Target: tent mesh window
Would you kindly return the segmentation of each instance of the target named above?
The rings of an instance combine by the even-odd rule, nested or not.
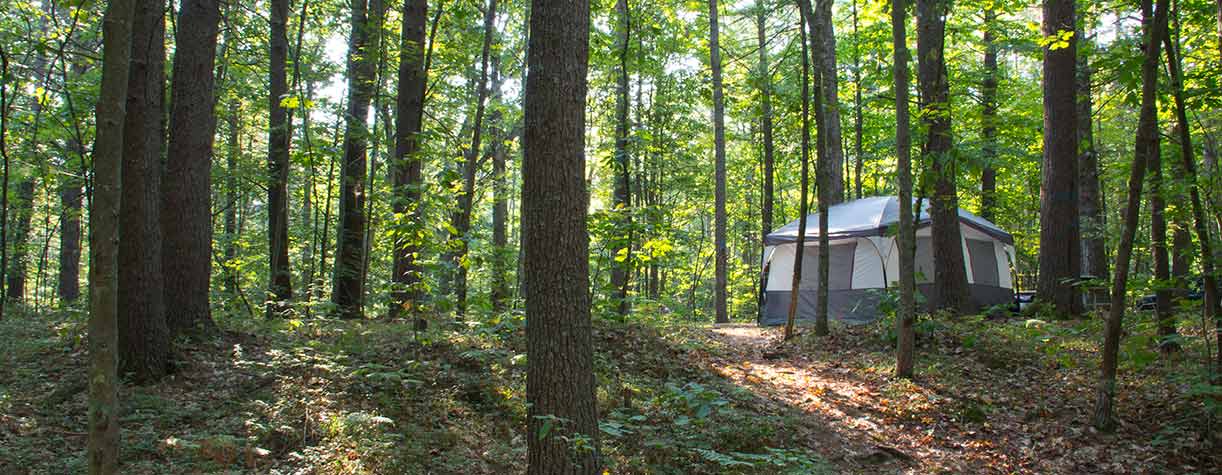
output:
[[[993,242],[984,240],[968,239],[966,241],[971,263],[972,272],[975,284],[992,286],[996,287],[1000,284],[998,271],[997,260]]]

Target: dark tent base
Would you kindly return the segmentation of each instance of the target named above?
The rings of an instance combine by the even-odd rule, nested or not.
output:
[[[888,290],[880,289],[855,289],[853,290],[830,290],[828,297],[829,318],[849,324],[866,324],[877,320],[882,317],[877,307]],[[783,325],[787,320],[791,291],[766,291],[765,296],[764,310],[758,323],[765,326]],[[969,287],[971,301],[975,308],[981,309],[994,305],[1009,305],[1013,300],[1012,289],[972,283]],[[816,314],[817,290],[800,290],[796,319],[800,322],[814,321]],[[918,291],[923,295],[926,302],[932,302],[936,294],[936,290],[932,284],[919,284]],[[931,310],[927,303],[925,311]]]

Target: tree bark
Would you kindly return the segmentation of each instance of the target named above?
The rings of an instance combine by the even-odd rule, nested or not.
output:
[[[801,172],[799,202],[799,230],[796,242],[791,285],[791,293],[783,339],[788,340],[793,337],[797,311],[800,300],[801,280],[805,248],[805,232],[808,218],[810,135],[810,68],[809,44],[807,34],[811,11],[809,0],[797,0],[800,16],[799,30],[801,47],[801,155]]]
[[[908,55],[906,32],[906,0],[892,0],[893,77],[896,114],[896,133],[897,177],[899,188],[899,233],[897,237],[899,261],[900,304],[897,310],[896,326],[897,340],[897,354],[896,377],[912,379],[914,375],[914,334],[915,306],[915,233],[912,209],[912,198],[913,190],[910,153],[911,144],[908,93],[909,88]]]
[[[1126,287],[1133,244],[1140,213],[1141,193],[1148,161],[1158,151],[1157,92],[1157,81],[1160,37],[1167,27],[1167,14],[1168,0],[1157,0],[1157,9],[1152,8],[1152,0],[1142,0],[1142,12],[1144,57],[1142,65],[1142,97],[1138,128],[1136,132],[1134,158],[1129,179],[1124,226],[1115,259],[1109,313],[1105,331],[1105,340],[1102,354],[1101,373],[1094,416],[1094,424],[1097,429],[1109,431],[1114,428],[1113,405],[1116,383],[1118,355],[1122,330],[1122,319],[1126,309]]]
[[[527,60],[529,70],[525,86],[524,153],[522,171],[522,229],[527,326],[527,416],[528,475],[601,474],[590,313],[587,225],[588,193],[585,186],[584,145],[590,15],[588,0],[532,0]],[[584,437],[588,444],[576,451],[570,441],[576,434]]]
[[[160,214],[162,153],[164,145],[165,59],[165,4],[160,0],[143,0],[138,3],[132,29],[132,58],[127,91],[121,181],[118,293],[123,309],[118,318],[120,374],[130,375],[136,383],[155,382],[168,372],[170,335],[163,292],[165,279],[162,269]]]
[[[820,139],[825,143],[821,147],[827,163],[822,165],[827,176],[818,186],[819,190],[827,186],[826,200],[832,205],[843,201],[845,192],[843,143],[839,105],[836,42],[833,23],[833,0],[816,0],[816,9],[813,16],[818,36],[812,36],[812,41],[818,41],[818,51],[812,50],[812,54],[817,55],[820,61],[815,65],[817,82],[815,86],[822,98],[815,107],[815,113],[817,117],[821,106],[824,119],[822,125],[818,127]]]
[[[507,151],[505,145],[512,135],[506,130],[502,110],[502,77],[500,73],[500,54],[494,54],[492,58],[492,96],[491,101],[493,110],[490,116],[490,132],[492,139],[490,150],[492,165],[493,194],[492,199],[492,243],[491,268],[492,280],[490,299],[494,311],[502,312],[508,309],[508,301],[510,297],[509,265],[506,253],[508,249],[508,203],[510,193],[506,169]]]
[[[113,0],[108,2],[103,22],[102,76],[96,108],[96,127],[93,163],[93,197],[90,209],[90,312],[88,326],[88,341],[90,365],[88,378],[89,394],[87,456],[90,475],[109,475],[117,473],[119,413],[117,394],[118,384],[117,371],[118,257],[120,199],[125,103],[131,58],[132,28],[135,4],[132,0]]]
[[[424,47],[428,5],[426,0],[405,0],[403,7],[403,23],[401,36],[396,111],[395,154],[390,167],[393,179],[392,208],[396,216],[403,216],[405,220],[397,223],[400,230],[395,240],[392,279],[392,302],[389,309],[390,318],[394,318],[417,307],[421,296],[421,267],[417,261],[421,244],[422,216],[420,208],[423,182],[422,163],[419,154],[427,74],[424,65]]]
[[[22,302],[24,298],[27,276],[29,235],[33,212],[33,205],[35,184],[33,176],[26,176],[17,184],[16,199],[12,204],[13,224],[11,243],[12,253],[7,272],[7,288],[6,297],[9,302],[17,303]]]
[[[714,218],[715,272],[714,304],[715,312],[715,322],[720,323],[729,323],[727,307],[727,249],[726,178],[726,162],[723,89],[719,39],[718,0],[709,0],[710,44],[710,63],[712,71],[713,92],[712,90],[715,151],[715,214]]]
[[[985,10],[983,19],[984,75],[981,86],[981,98],[982,106],[981,127],[982,145],[981,149],[983,164],[981,175],[981,198],[980,217],[993,221],[996,204],[996,171],[995,166],[997,159],[997,123],[998,101],[997,97],[998,81],[998,65],[997,60],[998,50],[995,40],[994,24],[996,20],[996,13],[990,4]]]
[[[1078,176],[1079,180],[1079,212],[1082,270],[1084,275],[1101,278],[1108,275],[1108,269],[1105,243],[1107,228],[1102,203],[1102,193],[1098,157],[1093,136],[1093,102],[1091,82],[1092,74],[1088,51],[1092,50],[1092,44],[1087,39],[1086,32],[1083,26],[1084,21],[1079,21],[1077,37],[1082,38],[1077,53],[1077,111],[1079,142]]]
[[[952,151],[951,118],[947,73],[944,51],[945,27],[949,0],[917,0],[918,66],[922,121],[928,132],[921,151],[925,162],[931,164],[931,171],[934,182],[933,193],[930,197],[930,212],[932,220],[932,247],[934,262],[935,299],[931,299],[935,308],[958,314],[971,311],[958,215],[958,203],[956,182],[958,167]]]
[[[240,107],[240,103],[236,98],[229,100],[229,107],[226,162],[225,191],[225,207],[223,219],[224,247],[224,286],[227,294],[235,297],[238,293],[238,275],[234,266],[234,261],[237,257],[237,247],[236,242],[238,238],[237,230],[238,198],[238,174],[237,163],[241,153],[240,135],[241,119],[239,115]]]
[[[364,241],[366,218],[365,213],[368,129],[367,122],[373,91],[376,65],[374,52],[368,45],[377,43],[373,37],[380,28],[381,0],[356,0],[351,3],[350,34],[347,71],[348,85],[347,112],[345,116],[344,149],[341,167],[339,217],[332,296],[338,317],[349,319],[363,318],[364,258],[365,250]]]
[[[626,0],[617,0],[615,9],[618,21],[615,49],[619,52],[615,104],[616,110],[615,147],[615,175],[613,195],[613,207],[617,225],[615,228],[617,235],[613,237],[611,283],[618,314],[623,317],[629,313],[628,291],[632,266],[632,245],[631,238],[632,214],[630,188],[630,158],[628,150],[629,132],[629,87],[628,58],[631,29],[631,20]]]
[[[858,199],[863,198],[862,177],[864,165],[863,142],[862,82],[861,78],[860,49],[861,37],[858,30],[858,15],[857,0],[852,1],[853,49],[854,113],[854,196]]]
[[[1163,188],[1163,179],[1161,153],[1161,145],[1156,140],[1153,153],[1146,159],[1149,189],[1147,199],[1150,210],[1150,246],[1152,255],[1155,298],[1155,316],[1158,323],[1158,334],[1160,338],[1160,347],[1165,351],[1171,351],[1177,347],[1172,341],[1176,331],[1174,320],[1173,293],[1168,284],[1170,280],[1170,264],[1167,246],[1167,228],[1165,192]],[[1158,37],[1153,41],[1162,41]]]
[[[212,255],[211,194],[211,159],[216,117],[214,107],[212,70],[215,57],[219,18],[219,6],[217,0],[191,0],[181,4],[176,30],[176,50],[173,63],[169,147],[162,180],[163,190],[172,190],[162,194],[163,273],[170,278],[165,280],[165,302],[174,302],[174,310],[166,315],[172,335],[187,333],[210,334],[217,330],[210,312],[209,297]]]
[[[290,165],[290,149],[291,125],[287,111],[282,102],[288,95],[286,66],[288,51],[287,26],[289,0],[272,0],[270,4],[269,75],[269,91],[268,106],[269,114],[267,175],[268,205],[269,284],[266,299],[266,318],[282,317],[291,307],[292,291],[290,266],[288,252],[288,177]]]
[[[59,191],[62,210],[61,215],[60,250],[57,292],[62,303],[67,304],[75,303],[80,296],[81,223],[82,203],[83,194],[81,179],[69,176],[61,186]],[[77,150],[84,150],[78,141],[72,140],[73,148]]]
[[[1205,322],[1213,321],[1215,325],[1215,342],[1218,346],[1215,356],[1217,360],[1217,367],[1222,367],[1222,325],[1222,321],[1218,318],[1222,313],[1217,278],[1215,272],[1215,258],[1213,246],[1209,232],[1209,226],[1202,200],[1200,196],[1194,151],[1184,98],[1182,64],[1179,58],[1179,46],[1164,27],[1164,41],[1169,69],[1171,75],[1173,95],[1180,142],[1183,179],[1187,180],[1193,221],[1193,230],[1199,243],[1203,285],[1204,300],[1203,309]],[[1178,242],[1181,234],[1177,232],[1176,236]]]
[[[756,11],[757,40],[759,59],[757,71],[760,91],[761,129],[763,141],[763,182],[761,212],[762,227],[761,232],[761,240],[772,231],[773,223],[775,160],[774,156],[775,150],[773,134],[772,88],[766,38],[765,0],[756,0]],[[768,275],[761,273],[760,286],[757,302],[760,313],[762,315]],[[654,296],[652,290],[657,285],[651,285],[650,297]],[[651,275],[657,274],[651,263]]]

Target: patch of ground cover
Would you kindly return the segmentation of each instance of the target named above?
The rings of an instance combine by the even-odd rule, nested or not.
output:
[[[1118,392],[1118,431],[1104,435],[1090,428],[1096,385],[1101,321],[1048,322],[1022,319],[997,321],[975,318],[926,320],[919,324],[917,382],[893,379],[894,359],[890,321],[863,327],[836,327],[831,338],[817,338],[806,332],[794,342],[781,343],[779,330],[740,326],[707,330],[704,337],[722,343],[722,350],[710,356],[715,367],[731,381],[785,404],[800,407],[844,441],[843,460],[828,456],[843,465],[858,464],[855,470],[894,473],[897,463],[908,473],[1217,473],[1222,456],[1199,436],[1208,417],[1219,417],[1198,374],[1207,349],[1200,324],[1180,322],[1186,351],[1176,359],[1161,359],[1152,340],[1141,335],[1154,334],[1149,315],[1134,315],[1127,325]]]
[[[498,474],[524,471],[525,357],[522,317],[504,314],[418,334],[407,323],[370,321],[286,320],[269,322],[222,318],[223,334],[212,340],[178,343],[175,374],[155,385],[121,389],[124,474],[238,473],[309,474]],[[720,473],[819,473],[836,471],[812,452],[813,440],[798,413],[729,383],[691,356],[703,353],[702,342],[668,338],[647,326],[599,322],[594,326],[604,455],[610,473],[641,474]],[[0,474],[82,473],[86,401],[83,384],[86,365],[83,315],[20,315],[0,322],[0,341],[12,344],[0,367]]]

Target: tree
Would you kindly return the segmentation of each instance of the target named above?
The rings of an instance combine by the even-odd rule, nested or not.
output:
[[[117,378],[118,251],[121,175],[125,113],[125,96],[127,92],[132,39],[132,25],[136,2],[129,0],[114,0],[108,3],[103,21],[102,79],[96,110],[96,140],[93,159],[93,197],[90,212],[90,310],[88,326],[89,368],[89,396],[87,454],[90,475],[109,475],[117,473],[119,413],[117,390],[119,382]]]
[[[613,290],[613,299],[617,304],[617,311],[623,317],[629,312],[628,291],[632,269],[632,248],[631,235],[632,217],[630,188],[630,167],[631,159],[628,152],[629,132],[629,77],[628,66],[629,46],[632,24],[626,0],[617,0],[615,9],[618,20],[616,46],[618,53],[618,64],[615,105],[616,115],[614,164],[615,172],[613,202],[619,236],[614,239],[611,279]]]
[[[726,207],[726,156],[725,145],[724,100],[722,86],[722,70],[718,32],[718,0],[709,0],[710,41],[709,45],[713,87],[713,116],[715,159],[715,215],[714,219],[715,273],[714,303],[715,309],[715,322],[720,323],[729,323],[727,310],[727,267],[726,224],[727,220]]]
[[[900,302],[896,317],[897,353],[896,377],[913,379],[915,299],[915,232],[913,220],[912,199],[913,189],[910,156],[910,138],[908,102],[908,55],[906,33],[906,0],[893,0],[891,6],[891,17],[893,48],[893,86],[895,99],[897,174],[900,213],[898,234]]]
[[[175,310],[166,316],[172,334],[195,333],[210,334],[218,331],[210,313],[209,297],[212,255],[211,192],[211,157],[216,118],[213,91],[213,71],[220,15],[218,2],[214,0],[200,0],[182,3],[176,25],[176,45],[172,71],[170,124],[168,152],[162,179],[161,217],[163,238],[162,269],[166,276],[164,290],[165,302],[173,302]]]
[[[367,148],[369,131],[366,125],[375,82],[376,62],[375,54],[368,46],[377,42],[374,36],[381,29],[382,0],[356,0],[351,3],[350,32],[347,67],[348,92],[343,144],[343,154],[340,179],[339,219],[333,281],[332,299],[338,316],[347,319],[363,318],[365,244],[365,191]]]
[[[1187,115],[1183,87],[1183,68],[1180,60],[1178,40],[1173,40],[1169,30],[1165,28],[1163,39],[1166,50],[1166,57],[1171,80],[1180,145],[1180,154],[1184,179],[1188,184],[1194,233],[1199,243],[1203,285],[1203,309],[1205,322],[1211,321],[1215,322],[1215,336],[1222,336],[1222,321],[1218,317],[1222,312],[1218,290],[1213,245],[1208,231],[1209,227],[1197,184],[1198,178],[1192,143],[1191,128]],[[1219,366],[1222,366],[1222,340],[1215,340],[1219,351],[1215,353]]]
[[[853,74],[854,96],[854,163],[853,196],[858,199],[863,198],[862,177],[864,161],[863,144],[862,88],[861,65],[861,54],[860,49],[861,37],[858,30],[858,9],[857,0],[853,0],[851,6],[853,33]]]
[[[160,215],[162,150],[164,146],[165,58],[165,4],[159,0],[142,0],[137,6],[132,29],[132,58],[128,82],[121,177],[118,294],[124,308],[118,318],[120,374],[128,375],[137,383],[157,381],[168,372],[170,335],[163,292],[165,283],[162,265]]]
[[[587,0],[532,0],[527,55],[528,72],[525,87],[524,152],[522,170],[522,232],[524,260],[523,273],[527,321],[527,419],[528,475],[561,474],[598,474],[600,470],[588,279],[587,191],[585,186],[584,145],[590,12]],[[574,447],[575,436],[586,442]]]
[[[390,318],[394,318],[418,303],[421,269],[417,261],[420,244],[419,228],[422,217],[420,209],[422,179],[422,161],[418,155],[420,147],[420,132],[422,127],[427,73],[424,63],[425,24],[427,19],[427,0],[405,0],[403,7],[403,23],[401,36],[396,109],[395,154],[390,166],[393,184],[392,208],[397,216],[404,216],[395,240],[392,276],[392,302],[389,309]]]
[[[1079,142],[1078,176],[1080,237],[1081,241],[1081,262],[1083,275],[1099,278],[1108,275],[1107,257],[1105,248],[1106,224],[1102,203],[1102,192],[1098,156],[1093,135],[1093,103],[1091,82],[1092,74],[1090,55],[1093,50],[1093,44],[1084,33],[1086,18],[1080,18],[1078,23],[1077,74],[1077,111]]]
[[[509,262],[506,254],[508,246],[508,202],[510,193],[506,165],[507,157],[506,142],[512,138],[509,132],[505,130],[501,67],[501,56],[499,53],[492,56],[492,101],[493,110],[490,116],[490,132],[492,139],[489,152],[492,163],[493,199],[492,208],[492,248],[491,263],[492,285],[490,291],[490,298],[494,312],[501,312],[507,309],[510,297]]]
[[[997,114],[998,110],[997,87],[998,65],[997,60],[998,48],[995,42],[994,25],[996,21],[996,14],[993,3],[988,3],[984,13],[982,38],[984,49],[984,76],[981,83],[981,132],[982,142],[981,151],[983,163],[981,178],[980,217],[993,221],[996,204],[996,174],[995,163],[997,159]]]
[[[59,191],[61,207],[60,257],[58,263],[58,275],[57,294],[63,303],[75,303],[80,297],[81,222],[82,202],[82,180],[73,176],[64,179]],[[84,149],[77,143],[73,142],[73,149],[80,151]]]
[[[1101,371],[1094,416],[1094,426],[1101,430],[1110,430],[1114,427],[1113,412],[1117,367],[1123,317],[1126,305],[1126,287],[1133,244],[1140,213],[1141,193],[1148,162],[1158,150],[1157,93],[1157,82],[1160,38],[1167,27],[1167,14],[1168,0],[1157,0],[1157,8],[1152,8],[1152,0],[1142,0],[1142,29],[1143,47],[1141,107],[1135,141],[1135,151],[1129,179],[1123,231],[1116,252],[1109,313],[1105,329],[1105,339],[1102,355]]]
[[[839,133],[837,129],[836,143],[829,143],[832,139],[829,134],[830,122],[824,102],[826,98],[824,91],[828,81],[827,70],[823,66],[828,60],[823,57],[827,54],[825,43],[826,39],[822,30],[827,27],[811,8],[809,0],[799,0],[799,8],[808,32],[810,61],[814,67],[813,113],[817,130],[816,143],[816,181],[819,215],[818,260],[816,298],[815,333],[818,337],[829,334],[827,301],[828,293],[828,276],[829,242],[827,234],[827,208],[830,200],[839,201],[839,196],[833,197],[833,193],[843,192],[842,182],[838,186],[832,182],[838,182],[832,171],[833,149],[839,150]],[[801,234],[806,231],[803,226]]]
[[[288,253],[288,184],[291,126],[284,103],[288,94],[286,67],[288,46],[287,33],[287,23],[289,0],[272,0],[270,4],[269,79],[269,95],[268,102],[269,118],[268,141],[268,207],[269,283],[267,295],[266,316],[272,318],[281,316],[289,309],[292,296],[291,276]]]
[[[1081,304],[1075,283],[1080,275],[1080,247],[1078,213],[1078,124],[1075,92],[1076,46],[1074,0],[1045,0],[1043,4],[1043,31],[1045,48],[1043,61],[1044,121],[1044,150],[1041,185],[1039,268],[1037,292],[1041,299],[1053,304],[1057,311],[1066,315],[1077,315],[1081,313]]]
[[[12,234],[12,256],[9,263],[6,282],[7,286],[6,299],[10,302],[21,302],[25,295],[28,260],[28,253],[29,237],[33,213],[35,185],[32,173],[22,178],[18,183],[12,211],[14,219]]]
[[[9,74],[9,56],[4,47],[0,45],[0,157],[3,161],[2,176],[0,186],[0,272],[7,267],[7,249],[6,245],[8,209],[7,189],[8,189],[10,159],[8,153],[8,130],[9,102],[8,87],[11,81]],[[4,307],[3,288],[0,286],[0,321],[4,316]]]
[[[757,76],[760,93],[760,119],[763,144],[763,183],[761,207],[761,217],[762,221],[761,240],[771,232],[773,227],[774,187],[774,151],[771,70],[769,66],[766,36],[766,16],[764,0],[757,0],[755,7],[758,55],[759,59]],[[758,304],[762,316],[763,308],[763,299],[767,282],[767,275],[761,273]]]
[[[798,27],[801,46],[801,144],[800,150],[801,172],[799,202],[799,225],[794,258],[790,299],[784,335],[785,341],[793,337],[797,310],[800,300],[801,285],[805,247],[805,232],[808,218],[810,134],[810,69],[809,44],[807,40],[807,33],[810,22],[810,7],[809,0],[798,0],[800,22]]]
[[[821,100],[816,102],[815,109],[816,118],[823,117],[822,124],[818,127],[820,140],[825,144],[818,147],[827,160],[821,158],[820,162],[825,169],[822,173],[816,172],[819,190],[828,187],[827,193],[818,196],[825,196],[829,204],[837,204],[844,200],[845,183],[843,174],[844,162],[839,104],[838,79],[836,57],[836,42],[833,24],[832,0],[816,0],[816,10],[813,17],[817,36],[812,36],[810,40],[817,43],[810,53],[818,58],[816,65],[816,93],[821,94]],[[821,208],[824,199],[820,198]]]
[[[933,188],[930,198],[930,212],[932,223],[932,250],[934,262],[934,294],[931,299],[935,308],[961,313],[969,311],[968,289],[959,220],[956,178],[958,169],[952,146],[949,88],[944,51],[946,17],[949,5],[949,0],[916,0],[917,20],[918,78],[920,91],[921,109],[920,116],[928,134],[922,146],[923,161],[929,164]]]

